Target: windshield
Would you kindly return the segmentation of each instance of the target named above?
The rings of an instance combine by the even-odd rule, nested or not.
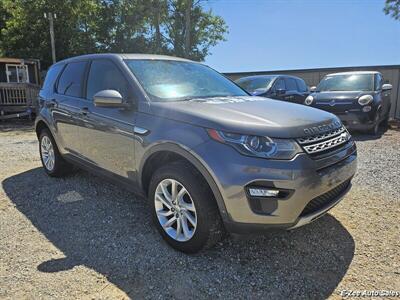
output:
[[[374,84],[373,80],[374,76],[373,74],[349,74],[347,75],[328,75],[324,77],[317,87],[317,91],[374,91]]]
[[[176,101],[189,100],[195,98],[219,97],[232,96],[247,96],[248,94],[222,75],[208,67],[201,64],[183,61],[163,60],[125,60],[125,62],[136,77],[152,101]]]
[[[269,89],[272,82],[275,77],[259,77],[257,78],[245,78],[237,80],[236,83],[248,92],[251,93],[258,92],[256,91],[261,91],[265,92]]]

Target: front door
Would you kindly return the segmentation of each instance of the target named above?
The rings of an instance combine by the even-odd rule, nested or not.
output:
[[[98,91],[109,89],[119,91],[125,101],[131,102],[128,82],[121,71],[113,61],[106,59],[98,59],[92,61],[87,78],[87,86],[85,99],[80,101],[81,117],[81,122],[82,126],[79,127],[79,134],[81,142],[80,153],[85,160],[94,166],[116,174],[125,178],[135,180],[134,141],[134,133],[135,109],[129,109],[96,107],[93,102],[93,97]]]
[[[286,88],[284,79],[280,77],[280,78],[277,79],[273,85],[272,89],[271,90],[272,92],[270,98],[275,99],[281,100],[285,100],[286,92]]]

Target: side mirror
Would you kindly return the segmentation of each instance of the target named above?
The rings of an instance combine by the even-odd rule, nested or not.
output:
[[[316,86],[311,86],[309,90],[311,91],[309,92],[315,92],[316,90]]]
[[[284,89],[277,89],[276,92],[277,95],[284,95],[286,92],[286,90]]]
[[[392,85],[390,84],[383,84],[382,87],[382,91],[392,90]]]
[[[260,88],[256,89],[252,92],[250,93],[254,96],[260,95],[264,94],[268,92],[268,89],[266,88]]]
[[[123,98],[121,94],[118,91],[114,90],[101,90],[94,95],[93,100],[94,98],[94,103],[96,107],[102,107],[125,108],[129,106],[129,104],[123,102]]]

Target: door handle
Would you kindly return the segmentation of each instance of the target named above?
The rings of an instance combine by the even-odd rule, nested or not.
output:
[[[81,107],[80,113],[81,115],[86,116],[88,115],[89,109],[87,107],[83,107],[82,109]]]

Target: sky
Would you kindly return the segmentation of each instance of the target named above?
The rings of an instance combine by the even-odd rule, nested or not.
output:
[[[383,12],[384,0],[252,0],[210,0],[202,4],[224,19],[229,28],[229,32],[226,36],[227,41],[221,42],[211,49],[211,53],[204,62],[220,72],[233,72],[300,69],[330,67],[359,66],[400,64],[400,20],[395,20]]]

